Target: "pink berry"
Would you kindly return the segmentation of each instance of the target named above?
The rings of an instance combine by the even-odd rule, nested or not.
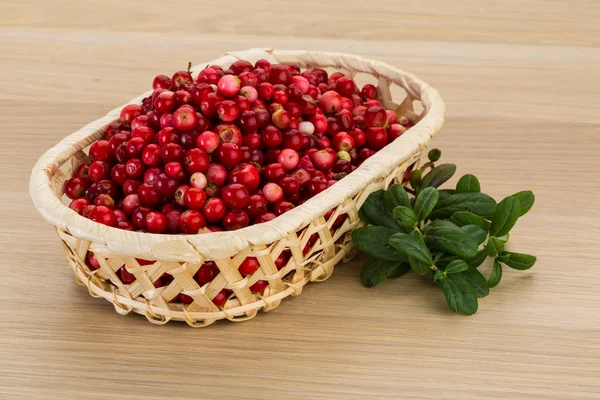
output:
[[[323,111],[327,113],[334,113],[339,112],[342,108],[342,97],[337,92],[333,91],[328,91],[323,93],[319,99],[319,104]]]
[[[216,163],[211,163],[207,171],[206,176],[207,180],[214,183],[218,186],[222,186],[225,184],[227,177],[227,169],[223,165]]]
[[[203,189],[206,187],[208,181],[204,173],[200,172],[196,172],[192,174],[190,178],[190,182],[191,186],[196,188]]]
[[[240,88],[240,80],[237,76],[231,75],[225,75],[220,78],[217,84],[217,89],[219,93],[226,97],[233,97],[239,92]]]
[[[331,169],[337,158],[335,153],[332,149],[328,148],[328,149],[318,151],[311,153],[310,158],[311,161],[318,170],[322,171],[326,171]]]
[[[307,92],[309,87],[309,81],[304,77],[300,75],[296,75],[291,77],[291,83],[295,85],[300,91],[303,94]]]
[[[281,151],[278,157],[278,161],[285,169],[290,170],[295,169],[298,164],[299,158],[298,153],[294,150],[287,148]]]
[[[216,150],[220,143],[219,136],[215,133],[211,131],[205,131],[198,136],[197,141],[197,147],[209,154]]]
[[[391,142],[393,141],[402,135],[406,130],[406,128],[402,125],[395,123],[390,125],[387,132],[388,136],[388,141]]]
[[[283,192],[280,186],[275,183],[269,182],[262,188],[262,193],[266,200],[270,203],[276,203],[280,202],[283,198]]]

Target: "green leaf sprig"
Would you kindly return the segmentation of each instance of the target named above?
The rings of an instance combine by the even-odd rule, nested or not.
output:
[[[530,269],[536,262],[535,256],[507,251],[505,247],[510,237],[509,233],[519,219],[529,211],[534,203],[535,197],[531,191],[523,191],[507,197],[498,203],[491,197],[481,192],[481,186],[476,176],[469,174],[462,176],[454,189],[437,189],[454,175],[457,167],[453,164],[434,164],[441,158],[441,150],[433,149],[428,154],[429,160],[422,168],[412,171],[409,181],[411,188],[396,184],[387,189],[372,193],[361,207],[360,216],[370,224],[354,231],[352,238],[357,248],[369,255],[361,273],[361,282],[366,287],[372,287],[387,279],[401,276],[411,270],[420,275],[431,274],[434,281],[441,290],[450,309],[468,315],[474,314],[478,308],[478,299],[487,296],[490,288],[497,286],[502,279],[503,265],[518,270]],[[477,269],[489,257],[493,258],[492,272],[487,280]]]

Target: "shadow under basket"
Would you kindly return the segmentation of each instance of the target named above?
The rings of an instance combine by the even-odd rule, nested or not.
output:
[[[86,151],[91,144],[103,136],[105,127],[119,117],[122,106],[67,137],[43,155],[33,169],[30,182],[30,194],[36,207],[45,219],[55,226],[78,283],[86,286],[92,296],[104,298],[112,303],[119,314],[127,314],[132,311],[145,315],[151,323],[163,324],[171,320],[184,321],[193,327],[207,326],[218,320],[243,321],[254,318],[259,310],[269,311],[277,307],[285,297],[301,294],[304,284],[327,280],[338,262],[350,260],[355,253],[350,233],[364,224],[359,218],[358,210],[370,193],[403,181],[404,172],[420,158],[430,140],[443,125],[445,107],[436,90],[416,77],[384,63],[349,54],[295,50],[251,49],[226,54],[221,58],[201,64],[192,69],[198,71],[209,63],[226,67],[240,59],[252,62],[262,59],[275,63],[294,63],[303,68],[332,68],[353,77],[360,83],[363,78],[377,84],[379,100],[385,108],[393,110],[415,123],[407,132],[368,159],[357,169],[334,185],[306,202],[271,221],[234,231],[203,233],[195,235],[163,235],[126,231],[101,225],[79,215],[63,203],[65,181],[80,164],[89,161]],[[220,272],[214,280],[200,287],[193,277],[205,261],[214,261]],[[254,273],[244,277],[237,270],[244,258],[253,256],[259,260],[260,268]],[[128,286],[121,281],[118,272],[121,266],[136,277]],[[229,296],[223,306],[217,307],[212,300],[223,289],[228,289]],[[95,255],[101,268],[92,271],[85,262],[89,251]],[[269,281],[263,293],[253,293],[249,288],[259,280]],[[274,262],[283,252],[289,255],[289,262],[279,271]],[[190,305],[174,302],[181,292],[194,300]],[[157,289],[153,283],[166,275],[170,283]],[[128,102],[140,104],[150,91]],[[392,101],[392,93],[403,93],[398,102]]]

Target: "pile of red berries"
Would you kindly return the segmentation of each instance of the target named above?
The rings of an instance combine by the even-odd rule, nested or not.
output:
[[[151,233],[176,233],[195,234],[202,231],[236,230],[252,224],[270,221],[324,190],[353,171],[366,159],[404,133],[409,123],[398,118],[394,111],[384,109],[376,99],[377,93],[375,86],[367,84],[360,91],[353,80],[338,71],[330,75],[323,69],[301,70],[297,65],[272,64],[260,59],[253,65],[247,61],[237,61],[225,70],[215,65],[202,69],[195,80],[189,70],[176,72],[172,77],[161,75],[154,77],[152,95],[144,99],[141,105],[129,104],[122,109],[119,120],[106,127],[104,138],[92,144],[89,150],[90,163],[80,165],[66,183],[65,193],[72,201],[69,207],[85,217],[108,226]],[[259,267],[250,262],[245,273]]]

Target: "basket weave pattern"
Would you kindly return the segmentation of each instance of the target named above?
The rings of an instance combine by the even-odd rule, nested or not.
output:
[[[352,231],[363,225],[358,215],[358,210],[369,194],[402,180],[405,170],[419,159],[431,137],[437,133],[443,122],[444,104],[435,90],[414,76],[383,63],[348,54],[304,51],[283,51],[268,49],[251,49],[232,53],[194,68],[196,72],[208,64],[217,64],[226,67],[240,58],[254,62],[261,58],[280,63],[295,63],[304,68],[333,67],[353,77],[356,73],[368,73],[378,78],[378,95],[383,106],[409,118],[416,124],[403,135],[363,163],[357,170],[327,190],[272,221],[231,232],[206,233],[197,235],[155,235],[124,231],[97,224],[80,216],[62,203],[65,182],[77,166],[90,160],[84,150],[92,143],[102,137],[105,126],[119,117],[120,107],[68,137],[42,156],[32,171],[30,193],[39,212],[55,226],[78,283],[86,286],[92,296],[108,299],[121,315],[132,311],[145,315],[151,323],[163,324],[171,320],[185,321],[192,327],[207,326],[220,319],[243,321],[253,318],[259,310],[269,311],[277,307],[285,297],[300,294],[304,285],[312,281],[324,281],[330,276],[337,262],[350,260],[354,254],[351,238]],[[214,260],[220,272],[214,280],[201,287],[193,278],[204,261]],[[246,257],[257,257],[261,267],[253,274],[243,278],[237,269]],[[392,102],[390,83],[403,87],[407,96],[398,103]],[[222,289],[230,289],[231,295],[222,307],[215,306],[212,300]],[[125,286],[117,272],[123,266],[137,278],[134,283]],[[278,272],[274,262],[284,250],[290,253],[288,264]],[[99,270],[90,270],[85,261],[88,252],[94,253],[100,265]],[[249,288],[260,279],[270,283],[262,294],[252,293]],[[166,286],[155,288],[153,283],[164,274],[172,275],[173,281]],[[171,303],[182,292],[195,300],[190,304]],[[421,101],[425,111],[418,115],[413,110],[413,101]],[[141,103],[147,92],[128,103]],[[137,259],[152,260],[150,264],[140,265]],[[309,242],[315,233],[318,240]],[[324,217],[331,208],[334,212]]]

